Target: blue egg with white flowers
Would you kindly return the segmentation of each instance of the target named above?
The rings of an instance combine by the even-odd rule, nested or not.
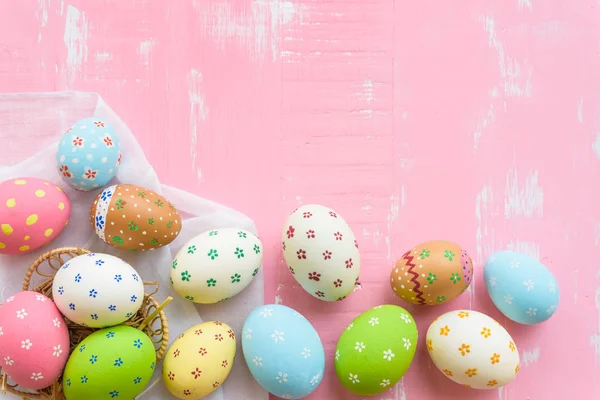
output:
[[[103,187],[113,179],[121,162],[121,148],[119,138],[112,125],[100,118],[93,117],[80,120],[65,132],[59,143],[57,155],[57,167],[62,178],[68,185],[79,191],[89,191]]]
[[[487,259],[484,266],[484,277],[487,290],[490,297],[495,306],[508,318],[520,324],[531,325],[543,322],[552,317],[558,308],[560,296],[558,283],[550,270],[538,260],[526,254],[510,251],[499,251],[491,254]]]
[[[258,307],[249,315],[244,324],[242,332],[242,347],[245,360],[251,373],[258,383],[267,391],[283,399],[300,399],[312,393],[322,381],[325,363],[324,349],[320,337],[310,322],[303,316],[291,308],[282,305],[271,304]]]

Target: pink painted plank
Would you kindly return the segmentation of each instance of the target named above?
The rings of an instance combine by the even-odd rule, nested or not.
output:
[[[328,356],[326,379],[310,399],[354,399],[338,383],[331,360],[340,331],[359,313],[381,303],[403,304],[393,296],[387,281],[391,264],[410,246],[436,237],[456,241],[468,249],[479,267],[491,251],[512,247],[540,257],[554,272],[561,285],[562,305],[553,319],[537,327],[522,327],[503,319],[487,297],[479,268],[472,289],[452,304],[426,309],[409,308],[418,319],[421,338],[415,362],[401,384],[375,399],[552,399],[574,394],[586,398],[599,397],[600,338],[597,265],[600,222],[598,181],[600,149],[600,106],[599,7],[597,2],[467,1],[456,4],[383,0],[360,1],[200,0],[193,1],[42,0],[0,3],[0,83],[3,91],[78,90],[99,92],[137,135],[161,180],[239,209],[255,219],[267,251],[265,260],[267,300],[277,299],[308,316],[322,336]],[[324,304],[304,293],[284,266],[279,246],[283,221],[297,205],[313,202],[330,205],[346,218],[359,238],[363,259],[362,288],[340,304]],[[523,364],[519,378],[501,391],[474,392],[450,383],[434,368],[425,351],[424,336],[429,322],[444,311],[467,306],[490,314],[506,325],[520,347]]]

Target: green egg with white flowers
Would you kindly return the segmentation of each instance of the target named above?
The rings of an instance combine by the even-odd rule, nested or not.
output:
[[[154,372],[156,361],[156,355],[154,345],[150,338],[143,332],[130,326],[120,325],[96,331],[79,343],[68,359],[63,375],[63,390],[67,400],[133,399],[141,393],[149,383]]]
[[[335,358],[335,367],[337,376],[346,389],[358,395],[373,395],[384,392],[396,384],[404,375],[412,363],[416,350],[418,338],[417,326],[411,314],[403,308],[395,305],[383,305],[372,308],[361,314],[348,325],[340,336],[336,349]]]

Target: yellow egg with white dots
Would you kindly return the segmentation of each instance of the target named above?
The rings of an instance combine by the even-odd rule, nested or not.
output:
[[[56,238],[63,230],[70,216],[70,202],[66,194],[57,186],[47,181],[32,177],[26,177],[6,180],[0,183],[0,254],[14,255],[27,253],[38,249],[46,245]]]

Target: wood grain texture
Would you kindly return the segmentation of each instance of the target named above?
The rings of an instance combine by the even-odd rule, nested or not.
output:
[[[0,89],[5,92],[71,90],[98,91],[135,133],[162,181],[241,210],[255,220],[265,246],[266,300],[291,306],[308,317],[320,333],[327,351],[326,377],[311,399],[354,399],[336,379],[332,357],[339,334],[358,313],[382,303],[401,304],[415,314],[421,334],[416,360],[401,383],[375,399],[561,399],[571,395],[590,398],[599,397],[600,333],[600,273],[597,264],[600,221],[598,181],[600,149],[600,6],[597,1],[471,0],[446,5],[436,1],[368,0],[361,1],[205,0],[25,0],[0,2]],[[362,257],[361,287],[342,303],[325,304],[303,292],[285,267],[279,246],[283,220],[297,205],[317,202],[332,207],[349,221],[360,241]],[[521,348],[522,369],[517,380],[501,390],[478,392],[454,385],[437,371],[426,354],[424,336],[429,323],[442,312],[469,306],[500,320]],[[483,287],[481,266],[489,252],[507,248],[527,252],[550,266],[561,286],[562,300],[556,316],[540,326],[524,327],[506,320],[493,306]],[[455,240],[470,251],[476,266],[474,283],[469,291],[449,305],[421,309],[401,303],[391,292],[387,276],[395,260],[414,244],[433,239]]]

